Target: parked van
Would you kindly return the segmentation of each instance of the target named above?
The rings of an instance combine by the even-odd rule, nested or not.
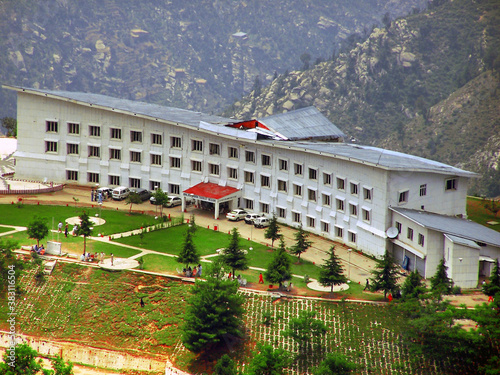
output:
[[[270,224],[270,219],[266,217],[258,217],[260,218],[256,218],[253,222],[255,227],[257,228],[261,228],[268,227]]]
[[[129,196],[130,191],[129,188],[122,186],[120,186],[112,190],[112,198],[115,200],[122,200]]]

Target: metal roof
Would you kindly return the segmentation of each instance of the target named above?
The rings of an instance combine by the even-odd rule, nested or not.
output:
[[[330,140],[345,137],[345,134],[341,131],[322,114],[316,108],[311,106],[289,112],[258,119],[258,121],[277,133],[282,135],[289,140],[309,139]]]
[[[477,223],[472,221],[451,216],[442,215],[425,211],[414,210],[396,207],[390,207],[390,209],[415,222],[424,227],[463,239],[486,243],[500,248],[500,233]]]

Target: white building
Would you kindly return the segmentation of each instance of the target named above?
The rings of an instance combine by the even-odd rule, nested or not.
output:
[[[256,120],[240,121],[178,109],[91,94],[53,91],[4,86],[18,92],[18,149],[16,153],[16,178],[41,179],[92,186],[99,185],[140,187],[154,189],[159,187],[171,194],[195,195],[201,203],[215,206],[214,215],[218,216],[220,204],[229,209],[240,207],[276,215],[280,221],[292,225],[303,225],[306,230],[335,240],[378,257],[388,248],[423,256],[423,262],[431,253],[444,254],[444,249],[420,248],[402,240],[388,238],[386,232],[402,214],[393,208],[434,212],[442,216],[465,217],[467,182],[476,174],[444,164],[406,154],[371,147],[342,143],[343,133],[312,107]],[[433,259],[422,274],[428,277],[434,273],[437,264]],[[496,257],[500,255],[500,240],[496,239]]]

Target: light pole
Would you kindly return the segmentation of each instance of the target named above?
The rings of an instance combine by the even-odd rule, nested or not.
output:
[[[349,261],[348,274],[348,283],[350,283],[351,279],[350,281],[351,275],[350,271],[351,267],[351,254],[352,250],[350,247],[348,250],[349,258],[348,263]]]

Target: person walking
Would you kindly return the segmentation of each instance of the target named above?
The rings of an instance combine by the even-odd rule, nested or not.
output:
[[[63,225],[62,221],[59,221],[58,226],[58,232],[61,233],[62,233],[62,229]]]
[[[263,284],[264,282],[263,278],[263,274],[261,272],[259,275],[259,284]]]
[[[366,284],[364,289],[362,290],[369,290],[370,288],[369,279],[366,279]]]
[[[68,237],[68,224],[65,225],[65,229],[64,233],[66,238]]]
[[[91,192],[91,202],[95,201],[94,200],[94,189],[92,189]]]

